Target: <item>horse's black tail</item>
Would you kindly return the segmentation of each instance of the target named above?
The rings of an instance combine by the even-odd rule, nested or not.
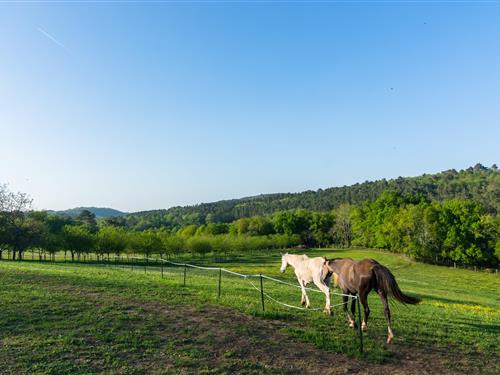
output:
[[[384,266],[380,264],[376,264],[373,268],[374,273],[377,281],[377,287],[385,292],[385,294],[391,293],[397,300],[403,303],[408,304],[416,304],[420,302],[420,298],[410,296],[403,293],[399,287],[394,276],[389,269]]]

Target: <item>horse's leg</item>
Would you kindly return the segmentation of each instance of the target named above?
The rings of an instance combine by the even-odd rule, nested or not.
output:
[[[362,329],[365,333],[368,330],[367,323],[370,312],[367,299],[368,293],[364,291],[359,293],[359,295],[360,301],[363,306],[364,310],[364,318],[362,324]]]
[[[298,275],[296,275],[297,277],[298,282],[301,288],[301,305],[305,305],[306,303],[305,291],[304,288],[303,283],[301,279]]]
[[[330,296],[330,290],[328,286],[324,283],[319,280],[313,280],[315,284],[325,295],[325,307],[323,311],[326,315],[331,315],[331,308],[330,303],[331,305]]]
[[[384,314],[387,321],[388,327],[388,333],[387,342],[388,344],[392,343],[394,335],[392,330],[391,323],[391,316],[386,293],[382,291],[379,291],[378,293],[381,299],[384,306]]]
[[[349,327],[352,328],[356,328],[356,324],[353,316],[354,312],[349,312],[348,305],[349,301],[349,297],[347,294],[342,296],[343,302],[343,309],[346,314],[349,323]],[[346,293],[345,291],[342,293]]]
[[[308,308],[310,307],[310,302],[306,292],[305,286],[306,288],[306,282],[303,280],[299,278],[299,283],[301,287],[302,293],[302,297],[301,302],[303,306],[305,302],[305,307]]]
[[[351,322],[350,327],[355,329],[357,328],[357,324],[355,320],[356,308],[356,300],[355,298],[351,298],[351,316],[350,314]]]
[[[306,303],[305,307],[308,308],[310,307],[310,302],[307,294],[306,291],[305,286],[306,288],[306,282],[304,281],[302,281],[302,288]]]

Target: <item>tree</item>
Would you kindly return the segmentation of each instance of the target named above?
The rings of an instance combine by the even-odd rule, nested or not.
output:
[[[110,226],[106,226],[101,228],[96,236],[97,244],[96,248],[102,255],[107,254],[113,253],[119,256],[125,249],[127,244],[125,231],[121,228]]]
[[[193,255],[195,254],[199,254],[203,256],[204,256],[212,250],[212,246],[209,240],[205,238],[201,237],[192,237],[188,239],[187,244],[189,249]]]
[[[495,259],[494,248],[495,237],[497,237],[496,229],[494,221],[484,214],[484,209],[477,203],[467,200],[460,200],[454,199],[444,202],[442,205],[438,220],[442,227],[443,240],[441,252],[441,257],[471,265],[485,265],[490,263]]]
[[[18,192],[17,193],[11,192],[5,184],[0,184],[0,259],[1,259],[4,246],[12,249],[13,259],[16,260],[16,251],[19,255],[19,259],[21,259],[22,253],[33,239],[36,235],[34,231],[33,223],[25,223],[26,217],[26,211],[31,208],[32,199],[27,194]]]
[[[89,232],[94,234],[97,233],[98,228],[95,216],[96,215],[86,209],[85,209],[80,212],[81,213],[77,216],[76,221],[83,225],[87,228]]]
[[[65,242],[65,247],[70,251],[73,262],[75,259],[75,254],[77,254],[79,260],[81,253],[89,252],[93,250],[95,242],[95,238],[86,226],[80,225],[65,225],[63,229],[63,233]]]
[[[350,247],[352,241],[353,235],[352,230],[351,217],[354,207],[348,204],[343,204],[333,211],[334,219],[334,223],[331,229],[332,234],[334,242],[338,245],[342,247]]]
[[[178,234],[185,237],[189,237],[194,236],[197,230],[198,226],[194,224],[190,225],[188,225],[179,229]]]
[[[268,217],[260,216],[256,216],[248,219],[247,234],[255,236],[262,236],[269,235],[275,233],[272,221]]]
[[[331,230],[334,224],[334,219],[331,213],[314,212],[311,214],[310,221],[309,230],[311,234],[314,245],[317,246],[323,247],[327,246],[333,242],[333,238]]]
[[[164,252],[164,244],[161,239],[154,230],[148,230],[148,231],[137,233],[138,244],[137,242],[138,250],[142,252],[146,258],[150,257],[153,253],[160,254]]]
[[[309,231],[309,226],[310,214],[308,211],[300,209],[302,210],[288,211],[278,211],[272,216],[272,220],[274,228],[277,233],[281,233],[289,235],[297,234],[300,235],[302,242],[307,245],[310,245],[312,241],[312,237]]]
[[[209,223],[211,224],[207,224],[205,228],[203,233],[207,235],[211,235],[213,236],[217,235],[226,234],[229,232],[229,225],[224,223]]]

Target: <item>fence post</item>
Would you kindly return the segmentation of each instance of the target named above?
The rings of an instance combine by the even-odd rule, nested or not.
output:
[[[160,261],[161,269],[161,278],[165,277],[164,276],[164,269],[163,271],[164,264],[163,260]]]
[[[186,286],[186,276],[187,266],[188,265],[184,264],[184,270],[183,281],[183,285]]]
[[[146,274],[147,270],[148,259],[149,258],[145,257],[144,270]]]
[[[361,311],[359,299],[359,293],[356,297],[357,302],[358,316],[358,326],[360,341],[360,353],[363,354],[363,335],[362,330]]]
[[[260,279],[261,293],[261,297],[262,311],[265,311],[264,299],[263,282],[263,278],[261,273],[260,275]]]
[[[221,280],[222,270],[223,269],[219,268],[219,272],[218,289],[218,298],[220,298],[221,294]]]

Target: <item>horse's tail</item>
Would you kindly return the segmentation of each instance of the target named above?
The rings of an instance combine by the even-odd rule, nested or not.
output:
[[[420,300],[418,297],[414,297],[404,294],[399,287],[394,276],[389,269],[384,266],[380,264],[376,264],[373,268],[377,283],[377,287],[385,292],[385,294],[391,293],[397,300],[403,303],[408,304],[416,304],[420,302]]]

